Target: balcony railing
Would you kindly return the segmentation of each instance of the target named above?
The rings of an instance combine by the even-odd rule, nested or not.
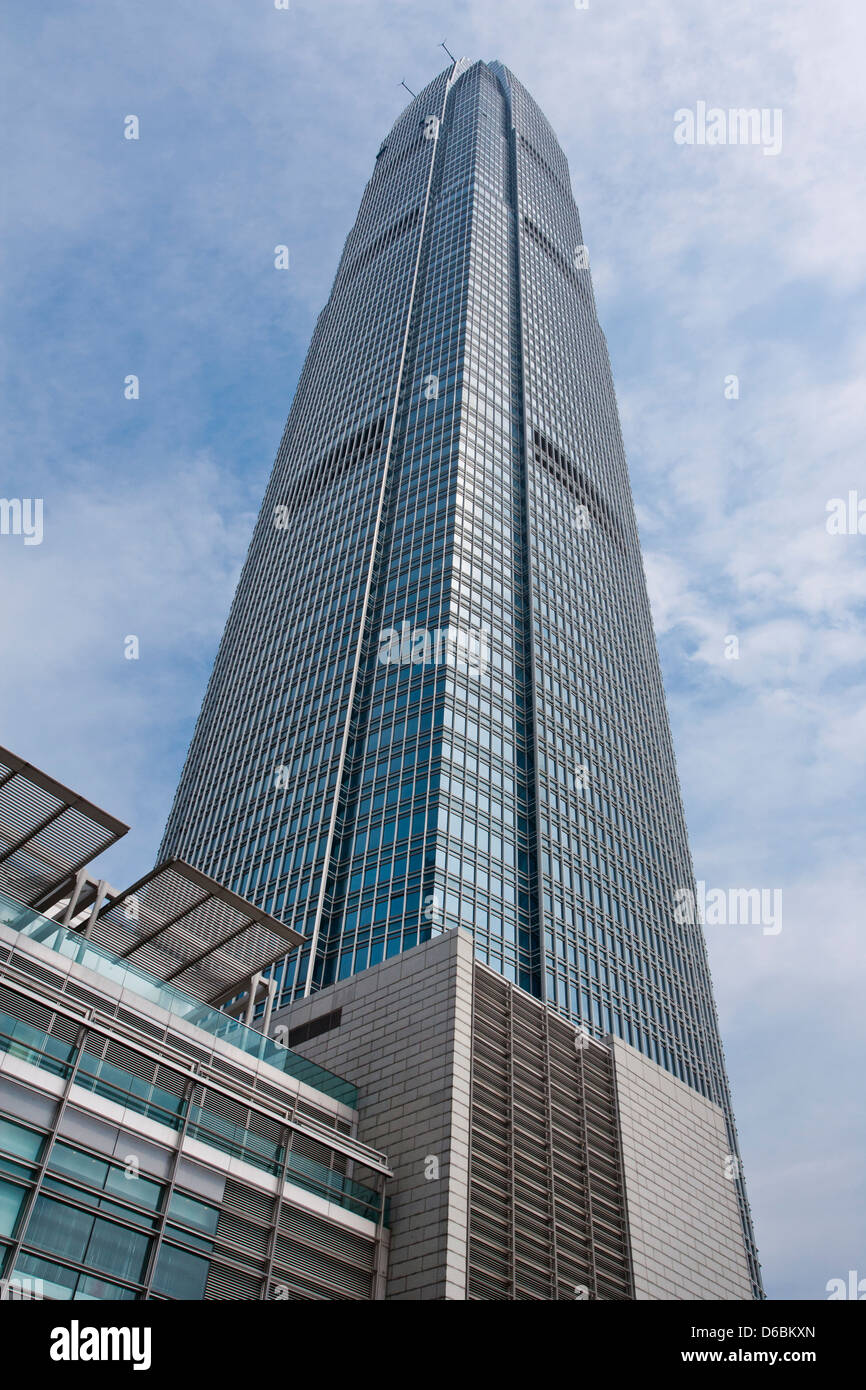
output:
[[[55,922],[0,892],[0,923],[85,968],[133,992],[157,1007],[352,1108],[357,1107],[357,1089],[353,1084],[295,1053],[268,1037],[117,957],[86,939],[81,933],[60,926]]]

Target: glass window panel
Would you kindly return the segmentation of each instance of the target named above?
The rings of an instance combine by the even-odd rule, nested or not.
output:
[[[81,1275],[74,1296],[75,1300],[101,1301],[106,1300],[114,1301],[119,1300],[134,1300],[138,1297],[135,1291],[99,1278],[95,1276]]]
[[[22,1254],[17,1263],[14,1276],[22,1280],[37,1279],[41,1281],[41,1292],[44,1297],[54,1300],[71,1300],[79,1277],[77,1273],[62,1266],[27,1254]]]
[[[105,1190],[126,1201],[155,1210],[159,1209],[163,1191],[163,1185],[141,1176],[132,1176],[126,1169],[112,1166],[109,1170],[105,1183]]]
[[[23,1202],[27,1194],[27,1189],[5,1181],[0,1180],[0,1235],[11,1237],[14,1233]]]
[[[153,1283],[153,1289],[177,1299],[199,1300],[203,1297],[209,1269],[209,1261],[199,1256],[180,1250],[165,1242],[161,1248]]]
[[[140,1281],[143,1276],[151,1242],[147,1236],[133,1232],[114,1223],[97,1219],[93,1222],[93,1231],[87,1252],[86,1263],[100,1270],[134,1281]]]
[[[103,1198],[98,1203],[100,1210],[116,1216],[122,1220],[130,1222],[146,1229],[154,1229],[158,1224],[159,1220],[158,1216],[147,1216],[137,1212],[126,1206]]]
[[[170,1212],[173,1217],[180,1222],[211,1234],[215,1233],[219,1217],[219,1209],[192,1198],[179,1191],[175,1191],[172,1196],[170,1207]]]
[[[83,1262],[93,1226],[93,1217],[89,1214],[41,1195],[37,1201],[26,1231],[27,1243],[79,1262]]]
[[[98,1188],[103,1187],[108,1169],[107,1163],[63,1143],[57,1142],[51,1154],[49,1168],[79,1178],[91,1186]]]
[[[0,1148],[7,1153],[28,1159],[38,1159],[44,1139],[43,1135],[0,1117]]]
[[[24,1280],[41,1280],[40,1295],[57,1300],[134,1300],[137,1296],[135,1291],[102,1279],[66,1268],[59,1264],[23,1253],[16,1267],[16,1276]]]
[[[23,1164],[13,1160],[0,1157],[0,1172],[26,1179],[34,1176],[37,1170],[36,1165]]]

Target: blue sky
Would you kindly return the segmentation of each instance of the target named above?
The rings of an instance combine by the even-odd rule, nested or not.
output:
[[[615,375],[697,875],[710,886],[782,888],[783,931],[709,926],[709,948],[753,1210],[769,1296],[823,1299],[828,1279],[866,1272],[863,1172],[864,817],[866,535],[829,536],[826,501],[866,487],[863,446],[864,154],[863,14],[854,0],[729,3],[594,0],[579,12],[570,0],[469,0],[431,4],[294,0],[286,13],[267,0],[153,0],[147,7],[92,0],[85,7],[49,2],[4,13],[5,323],[1,496],[45,498],[43,545],[0,535],[0,741],[131,823],[131,835],[104,859],[104,872],[121,888],[151,864],[308,341],[382,137],[404,104],[403,79],[417,92],[442,66],[441,38],[458,55],[503,59],[526,84],[552,122],[568,157]],[[774,158],[751,146],[677,146],[673,112],[697,104],[782,109],[783,149]],[[291,270],[274,271],[275,245],[290,246]],[[125,635],[140,637],[140,661],[124,660]],[[126,374],[140,376],[141,399],[124,400]],[[140,140],[122,138],[127,114],[140,117]],[[739,637],[739,660],[724,658],[725,636]],[[727,375],[739,376],[739,400],[724,399]]]

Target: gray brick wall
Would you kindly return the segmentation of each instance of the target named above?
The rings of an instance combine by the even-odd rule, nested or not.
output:
[[[613,1041],[635,1289],[638,1300],[752,1300],[752,1291],[734,1181],[725,1176],[729,1149],[722,1110],[620,1040]]]
[[[388,1299],[462,1300],[466,1298],[473,953],[469,935],[453,930],[275,1014],[271,1024],[294,1027],[341,1008],[339,1028],[297,1045],[297,1051],[359,1085],[359,1139],[386,1153],[392,1168]],[[624,1043],[612,1039],[635,1291],[638,1300],[751,1299],[751,1288],[734,1183],[724,1176],[728,1149],[722,1111]],[[438,1164],[437,1176],[426,1176]]]
[[[391,1239],[387,1299],[465,1299],[469,1150],[469,1106],[473,944],[466,935],[453,930],[273,1015],[272,1028],[283,1023],[292,1028],[341,1007],[342,1016],[339,1028],[296,1046],[299,1053],[359,1085],[359,1138],[386,1153],[395,1176],[389,1186]],[[439,1165],[436,1178],[425,1175],[435,1165]]]

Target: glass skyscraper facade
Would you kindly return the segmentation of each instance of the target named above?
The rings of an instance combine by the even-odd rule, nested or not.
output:
[[[308,943],[280,968],[281,1003],[318,990],[451,928],[469,930],[479,959],[598,1038],[617,1036],[726,1111],[733,1157],[736,1139],[701,926],[676,921],[677,893],[694,883],[606,343],[596,315],[587,254],[564,155],[540,108],[505,66],[463,60],[439,76],[407,107],[383,142],[309,350],[165,833],[159,859],[179,855],[302,933]],[[760,1281],[742,1182],[737,1183],[756,1296]]]

